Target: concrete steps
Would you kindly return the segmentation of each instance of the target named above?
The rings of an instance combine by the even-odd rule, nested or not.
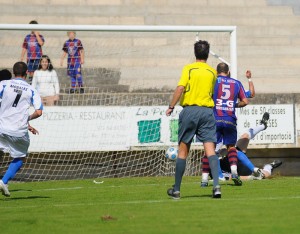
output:
[[[249,1],[247,0],[233,0],[229,1],[225,0],[201,0],[203,1],[195,0],[191,0],[187,2],[186,1],[170,0],[100,0],[102,1],[96,0],[72,0],[72,4],[76,6],[83,6],[87,5],[98,6],[104,5],[115,6],[130,5],[139,7],[142,6],[150,6],[148,5],[157,6],[161,6],[165,5],[174,6],[183,6],[181,5],[190,6],[223,6],[221,7],[230,6],[232,7],[237,6],[266,6],[266,1],[256,0]],[[70,5],[70,0],[26,0],[26,4],[31,5],[53,5],[64,6]],[[24,1],[20,0],[1,0],[1,3],[6,4],[10,4],[12,3],[19,6],[24,5]]]
[[[162,5],[158,7],[153,5],[144,6],[124,5],[117,6],[107,5],[100,5],[96,6],[90,5],[67,5],[63,6],[57,5],[51,5],[46,7],[41,5],[23,5],[22,8],[17,8],[10,4],[2,4],[1,6],[0,13],[5,14],[31,15],[42,16],[56,16],[73,17],[76,11],[76,17],[91,16],[91,15],[111,17],[112,16],[128,16],[139,15],[143,16],[158,15],[188,15],[199,16],[203,15],[208,16],[214,15],[230,16],[234,15],[239,16],[293,16],[293,10],[289,6],[281,7],[263,5],[265,6],[252,6],[250,11],[248,7],[242,6],[221,6],[217,5],[213,7],[205,7],[197,5],[192,6],[188,5],[172,5],[171,9],[169,5]]]
[[[267,25],[267,27],[276,27],[280,30],[283,26],[296,27],[300,25],[300,16],[289,15],[289,16],[284,15],[278,16],[244,15],[233,17],[225,15],[210,17],[210,15],[203,15],[199,13],[195,15],[191,14],[182,14],[174,16],[174,14],[164,14],[154,15],[136,16],[132,15],[122,16],[108,16],[102,15],[98,16],[84,15],[75,17],[61,14],[59,15],[38,15],[35,17],[40,22],[47,24],[74,24],[105,25],[109,24],[120,25],[196,25],[207,25],[211,26],[218,25],[226,25],[251,26],[255,28],[261,28],[257,25]],[[13,23],[22,23],[32,21],[32,16],[25,13],[22,13],[12,17],[10,14],[5,12],[0,15],[0,22]]]
[[[298,1],[256,0],[251,1],[245,0],[192,0],[188,1],[170,0],[74,0],[71,5],[69,0],[29,0],[25,2],[20,0],[1,0],[0,17],[0,22],[11,23],[26,23],[35,18],[41,23],[52,24],[88,24],[161,25],[238,25],[238,76],[243,77],[246,69],[251,69],[258,84],[268,92],[272,89],[282,91],[281,83],[284,76],[286,86],[293,90],[299,87],[297,73],[300,60],[300,16],[295,16],[294,11]],[[178,34],[174,37],[169,34],[163,37],[157,34],[149,36],[145,34],[136,35],[132,38],[124,33],[120,36],[113,36],[108,33],[90,33],[78,32],[78,36],[83,42],[86,53],[86,62],[84,66],[85,81],[87,85],[97,88],[105,87],[109,89],[115,84],[121,86],[117,89],[126,92],[134,87],[144,87],[166,89],[175,86],[181,73],[181,68],[185,63],[193,61],[193,53],[191,45],[194,41],[195,34]],[[15,32],[15,36],[4,33],[0,33],[0,47],[5,48],[0,55],[0,66],[8,66],[20,57],[22,40],[28,32]],[[59,66],[59,59],[63,42],[67,39],[65,32],[42,32],[46,39],[46,43],[43,49],[45,54],[50,56],[55,67],[59,71],[62,78],[62,85],[68,86],[69,80],[65,75],[66,69]],[[229,42],[200,33],[201,38],[209,40],[214,50],[219,51],[219,45]],[[92,70],[105,69],[111,70],[106,74],[111,74],[116,70],[118,80],[113,83],[102,73],[97,71],[93,75]],[[228,52],[221,51],[221,56],[228,57]],[[177,44],[184,45],[181,50],[176,49]],[[165,46],[170,44],[175,45],[175,49]],[[264,86],[273,79],[272,85]],[[190,51],[184,54],[183,50]],[[158,73],[157,67],[161,68]]]

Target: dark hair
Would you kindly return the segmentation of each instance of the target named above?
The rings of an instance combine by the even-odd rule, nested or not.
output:
[[[15,76],[16,77],[20,76],[22,77],[26,77],[27,69],[28,69],[26,63],[22,62],[16,62],[13,67],[13,72]]]
[[[37,24],[39,23],[35,20],[33,20],[28,23],[30,24]]]
[[[6,69],[4,69],[0,71],[0,81],[6,80],[10,80],[12,77],[12,75],[10,71]]]
[[[207,60],[208,58],[210,47],[209,43],[206,41],[198,40],[200,41],[197,41],[194,45],[194,52],[196,59],[201,60]]]
[[[221,64],[220,62],[217,66],[217,72],[218,74],[223,73],[224,73],[228,74],[229,72],[229,68],[228,64],[227,64],[223,62]]]
[[[41,63],[42,61],[42,59],[46,58],[48,61],[48,70],[51,71],[53,70],[53,66],[50,59],[47,55],[42,55],[41,59],[40,60],[38,69],[39,71],[42,67]]]

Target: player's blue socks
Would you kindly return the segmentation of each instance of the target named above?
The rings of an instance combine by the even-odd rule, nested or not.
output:
[[[244,153],[240,151],[237,151],[237,157],[239,161],[243,164],[249,169],[253,172],[254,170],[254,165],[252,163]]]
[[[224,176],[222,172],[222,170],[220,165],[220,161],[218,158],[218,168],[219,178],[224,178]]]
[[[219,186],[219,178],[218,173],[219,175],[219,171],[218,167],[219,169],[218,163],[219,165],[219,160],[217,155],[212,155],[214,156],[209,156],[208,158],[211,171],[211,172],[213,179],[213,185],[215,188],[218,184]]]
[[[183,175],[185,171],[186,163],[186,159],[177,158],[176,162],[175,177],[175,182],[174,191],[180,191],[180,187],[181,185]]]
[[[14,178],[14,177],[21,167],[22,167],[23,163],[22,159],[18,158],[15,158],[10,164],[8,169],[2,179],[3,183],[6,184],[7,184],[10,179]]]

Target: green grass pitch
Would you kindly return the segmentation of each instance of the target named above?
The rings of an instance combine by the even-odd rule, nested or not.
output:
[[[88,180],[57,181],[39,182],[11,183],[9,187],[11,194],[11,198],[6,198],[0,195],[0,234],[27,233],[117,233],[149,233],[153,234],[164,233],[246,233],[300,233],[300,177],[278,177],[268,180],[244,182],[243,186],[237,187],[230,181],[222,185],[222,199],[211,199],[211,193],[212,187],[200,188],[198,177],[184,177],[181,192],[181,200],[177,201],[171,199],[166,195],[166,191],[175,180],[171,177],[152,177],[148,178],[131,178],[103,179],[104,184],[95,184],[92,179]]]

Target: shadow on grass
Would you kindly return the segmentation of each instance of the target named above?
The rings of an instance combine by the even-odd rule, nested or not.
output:
[[[46,196],[28,196],[26,197],[9,197],[0,199],[0,200],[8,202],[8,201],[19,200],[24,200],[39,199],[47,199],[52,197]]]
[[[32,190],[28,189],[16,189],[12,190],[8,190],[11,192],[32,192]]]
[[[183,196],[180,198],[182,199],[195,198],[199,198],[209,197],[213,196],[210,194],[206,194],[198,195],[200,194],[197,195]]]

